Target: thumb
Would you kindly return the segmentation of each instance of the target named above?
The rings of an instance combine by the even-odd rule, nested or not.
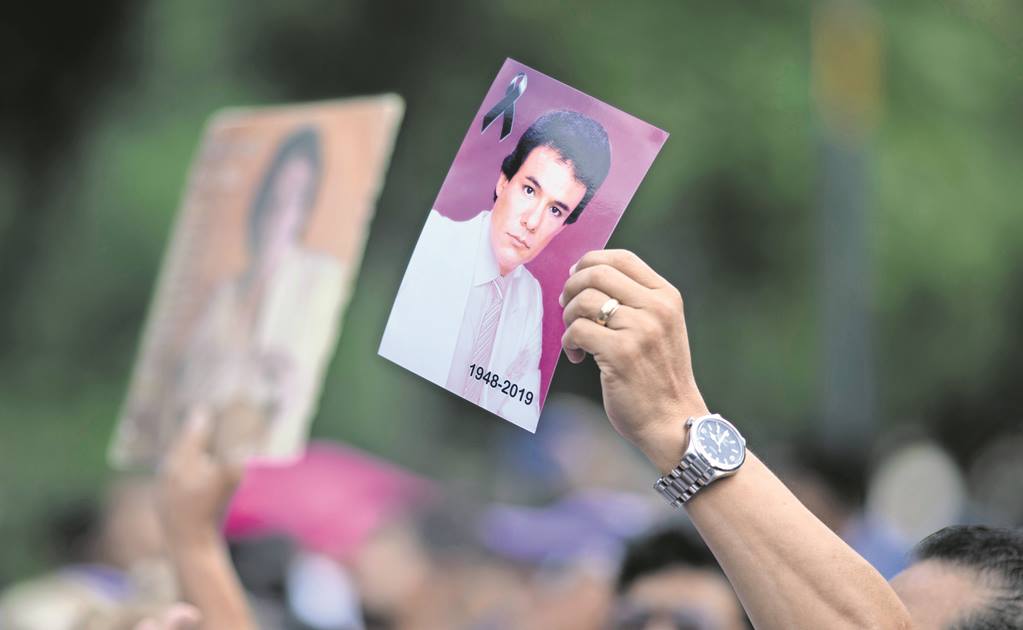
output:
[[[222,473],[224,482],[232,491],[238,487],[244,478],[246,469],[246,464],[242,462],[234,461],[223,463]]]
[[[182,603],[178,603],[171,606],[166,612],[164,616],[164,622],[167,630],[191,630],[197,627],[201,620],[201,615],[198,609],[188,604]]]
[[[172,448],[172,452],[178,455],[192,455],[204,452],[209,448],[212,435],[212,424],[210,411],[204,405],[191,408],[184,424]]]

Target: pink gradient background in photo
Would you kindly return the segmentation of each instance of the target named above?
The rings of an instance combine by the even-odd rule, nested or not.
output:
[[[625,209],[668,136],[666,132],[513,60],[507,59],[487,93],[446,176],[433,208],[450,219],[464,221],[491,207],[502,161],[513,150],[521,135],[533,121],[548,111],[563,109],[576,111],[597,120],[609,134],[612,158],[608,176],[575,223],[565,228],[527,267],[540,283],[543,295],[543,350],[540,364],[541,408],[561,352],[561,338],[565,330],[558,298],[572,266],[585,252],[605,246]],[[481,134],[482,120],[486,113],[503,98],[510,81],[520,71],[527,75],[527,89],[515,103],[514,123],[510,135],[499,141],[503,119],[499,118]]]

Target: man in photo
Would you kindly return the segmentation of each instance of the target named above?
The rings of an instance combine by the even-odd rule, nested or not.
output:
[[[496,182],[493,207],[464,222],[453,221],[432,209],[413,253],[390,316],[380,348],[381,355],[524,428],[535,431],[540,409],[540,373],[543,309],[540,283],[524,266],[543,251],[560,232],[577,220],[609,172],[611,151],[607,133],[598,122],[577,112],[560,110],[543,114],[524,132],[514,150],[504,159]]]

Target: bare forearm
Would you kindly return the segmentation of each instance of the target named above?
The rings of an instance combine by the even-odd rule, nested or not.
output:
[[[172,538],[172,557],[183,598],[201,611],[203,630],[253,630],[257,628],[249,610],[243,589],[235,573],[223,541],[215,530]]]
[[[758,628],[910,628],[908,613],[891,588],[879,573],[804,507],[755,455],[750,453],[740,473],[709,488],[690,502],[686,510],[722,566]]]
[[[757,629],[830,628],[911,628],[907,611],[882,576],[803,506],[754,454],[748,452],[746,461],[737,474],[708,486],[686,505],[687,512],[722,567]],[[661,458],[653,462],[664,472],[673,466]]]

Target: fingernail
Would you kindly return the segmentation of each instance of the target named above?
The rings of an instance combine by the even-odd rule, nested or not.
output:
[[[200,431],[205,429],[209,420],[208,414],[206,409],[202,407],[193,408],[188,419],[188,427],[191,432]]]
[[[571,266],[569,270],[570,275],[574,275],[576,272],[578,264],[578,262],[577,262]]]
[[[565,296],[563,292],[559,295],[559,304],[563,309],[565,305]]]

